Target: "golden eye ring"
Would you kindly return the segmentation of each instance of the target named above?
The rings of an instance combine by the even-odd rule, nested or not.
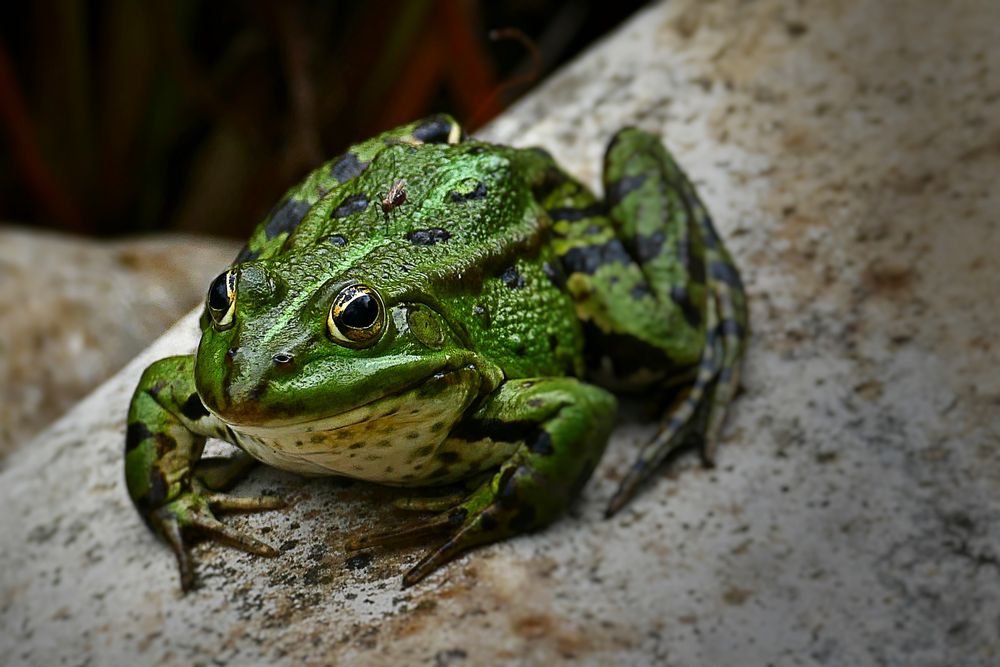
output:
[[[327,319],[328,332],[334,341],[347,347],[358,348],[367,347],[375,343],[384,329],[386,318],[384,305],[378,293],[372,288],[363,284],[354,284],[343,288],[333,301]]]
[[[212,319],[214,328],[218,331],[225,330],[233,326],[236,300],[237,274],[234,270],[229,270],[214,279],[209,288],[206,300],[207,309]]]

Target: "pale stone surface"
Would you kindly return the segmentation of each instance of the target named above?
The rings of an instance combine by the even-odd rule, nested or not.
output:
[[[208,281],[230,262],[240,245],[232,241],[180,236],[157,236],[97,242],[81,238],[0,225],[0,463],[8,451],[23,443],[121,367],[203,297]]]
[[[604,522],[600,511],[645,430],[627,413],[583,500],[571,516],[542,533],[475,551],[411,590],[399,591],[399,569],[420,556],[415,548],[349,561],[342,544],[354,531],[403,520],[385,507],[394,492],[261,470],[240,491],[273,489],[298,500],[284,512],[232,521],[261,531],[284,552],[278,560],[258,559],[210,545],[198,550],[202,588],[180,597],[171,556],[138,521],[124,493],[120,461],[126,403],[142,366],[159,356],[193,349],[196,336],[191,316],[11,460],[0,478],[0,659],[13,664],[337,664],[992,665],[1000,659],[1000,386],[996,315],[1000,145],[1000,6],[991,2],[834,1],[819,3],[684,0],[648,9],[493,125],[489,138],[545,145],[582,178],[597,180],[601,147],[616,127],[630,122],[661,133],[699,185],[747,279],[754,329],[743,393],[730,420],[716,471],[703,471],[691,462],[654,484],[617,519]]]

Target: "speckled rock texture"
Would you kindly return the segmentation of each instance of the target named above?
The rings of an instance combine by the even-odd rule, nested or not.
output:
[[[344,542],[358,531],[406,521],[388,506],[396,491],[261,470],[239,489],[281,492],[295,501],[288,511],[231,520],[263,534],[284,553],[271,561],[206,544],[197,550],[201,588],[181,597],[171,554],[136,518],[122,486],[121,455],[126,403],[142,367],[157,357],[195,348],[195,318],[188,317],[78,407],[14,455],[0,481],[0,663],[49,665],[368,664],[445,665],[996,665],[1000,659],[1000,351],[996,343],[1000,198],[1000,4],[989,2],[677,0],[646,10],[491,126],[486,137],[521,145],[544,144],[579,176],[596,182],[603,145],[618,126],[633,123],[661,134],[696,180],[747,279],[754,330],[742,394],[728,423],[716,470],[703,470],[692,457],[678,463],[614,520],[601,519],[602,507],[648,429],[626,408],[605,459],[573,513],[543,533],[474,551],[414,588],[400,591],[400,570],[422,554],[418,546],[360,556],[345,553]]]
[[[0,225],[0,468],[8,451],[29,441],[31,437],[118,369],[203,298],[208,281],[230,262],[240,246],[236,242],[189,237],[156,237],[100,242]]]

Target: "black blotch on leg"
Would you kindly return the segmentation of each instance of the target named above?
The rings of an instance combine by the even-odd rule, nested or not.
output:
[[[152,437],[152,433],[144,423],[140,422],[133,422],[127,425],[125,451],[128,452],[134,449],[145,439]]]
[[[181,407],[181,412],[184,417],[192,421],[196,421],[209,415],[209,414],[197,393],[192,393]]]
[[[610,184],[607,189],[606,196],[609,208],[612,208],[621,202],[628,194],[642,186],[647,179],[647,175],[643,174],[626,176]]]

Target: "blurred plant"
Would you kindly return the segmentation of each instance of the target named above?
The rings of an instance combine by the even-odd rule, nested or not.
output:
[[[533,80],[618,22],[641,3],[634,0],[607,7],[583,2],[522,1],[502,3],[446,0],[243,2],[109,0],[103,3],[48,0],[0,7],[0,123],[9,149],[0,154],[0,220],[24,219],[69,231],[104,235],[166,228],[220,234],[246,235],[280,193],[309,169],[355,140],[435,110],[449,111],[473,129],[495,115]],[[489,43],[486,26],[521,28],[501,33],[504,42]]]

